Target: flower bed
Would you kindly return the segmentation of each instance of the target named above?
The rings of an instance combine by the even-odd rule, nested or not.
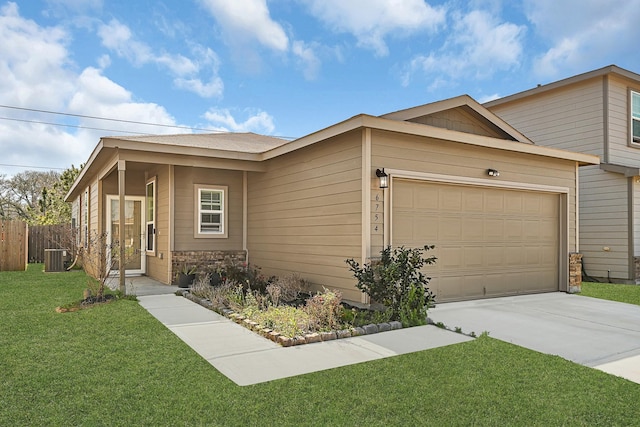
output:
[[[284,347],[320,342],[372,334],[403,328],[401,321],[391,321],[380,323],[372,323],[359,326],[354,326],[342,329],[327,331],[309,332],[291,336],[284,335],[276,330],[267,327],[228,308],[216,306],[208,299],[201,298],[188,291],[185,291],[181,294],[186,298],[204,307],[212,310],[257,333],[266,338],[279,344]]]
[[[307,282],[297,275],[293,274],[283,278],[263,276],[257,267],[249,268],[247,264],[228,263],[214,272],[203,272],[185,296],[285,346],[330,340],[374,333],[410,326],[427,324],[427,309],[433,302],[435,297],[428,288],[429,279],[420,271],[423,266],[435,263],[435,257],[424,258],[423,254],[434,246],[426,246],[422,249],[387,248],[382,251],[380,259],[375,262],[362,266],[352,259],[346,261],[358,282],[355,286],[374,300],[384,304],[384,310],[365,310],[345,304],[339,291],[324,288],[323,292],[312,293]],[[212,281],[213,273],[217,280]]]

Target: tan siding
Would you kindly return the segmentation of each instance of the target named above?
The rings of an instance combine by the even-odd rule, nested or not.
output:
[[[589,81],[559,89],[555,91],[546,93],[490,108],[490,110],[531,139],[534,143],[573,151],[593,154],[602,156],[604,148],[604,136],[603,84],[601,79],[594,79]]]
[[[627,278],[628,274],[629,234],[627,215],[628,206],[627,179],[621,175],[600,170],[597,166],[581,167],[580,186],[580,251],[583,255],[583,262],[588,275],[596,277],[607,277],[608,270],[613,278]],[[605,246],[611,249],[605,252]]]
[[[438,112],[425,116],[418,117],[408,121],[447,129],[474,134],[499,138],[506,138],[506,134],[500,131],[494,126],[489,125],[485,120],[481,120],[476,117],[477,113],[471,111],[467,106],[463,108],[456,108]]]
[[[242,190],[242,171],[216,170],[185,167],[175,167],[175,250],[179,251],[190,250],[242,250]],[[194,238],[194,221],[196,205],[194,198],[194,184],[228,186],[227,198],[228,232],[228,238]]]
[[[637,167],[640,161],[640,146],[630,144],[630,134],[629,129],[630,125],[629,108],[629,89],[640,92],[640,85],[629,86],[628,82],[611,76],[609,90],[609,110],[610,162],[616,164],[631,166]]]
[[[575,228],[576,224],[575,187],[575,163],[531,155],[525,155],[449,142],[376,131],[373,135],[372,167],[382,167],[409,171],[486,179],[488,168],[497,169],[500,173],[499,180],[528,183],[537,185],[566,187],[570,189],[568,196],[569,202],[569,251],[575,251]]]
[[[147,176],[149,180],[156,176],[156,221],[155,225],[156,231],[155,239],[156,249],[156,256],[147,256],[147,275],[164,283],[170,283],[171,279],[168,272],[169,252],[169,166],[157,166],[149,168]]]
[[[89,209],[90,216],[89,223],[90,235],[96,235],[99,231],[99,226],[98,222],[99,216],[99,209],[98,202],[99,198],[98,189],[98,182],[97,180],[91,183],[89,192],[90,202],[90,211]]]
[[[353,132],[322,143],[270,160],[267,173],[250,173],[248,177],[249,198],[248,225],[248,237],[249,259],[251,264],[261,267],[265,274],[285,275],[296,271],[315,284],[342,290],[345,298],[360,301],[360,292],[355,289],[355,282],[344,261],[348,258],[358,258],[361,251],[361,132]]]

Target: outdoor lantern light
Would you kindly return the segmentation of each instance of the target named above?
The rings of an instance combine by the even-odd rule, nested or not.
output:
[[[498,170],[492,169],[488,169],[487,171],[488,175],[494,177],[498,177],[500,175]]]
[[[384,168],[381,169],[383,170],[377,169],[376,171],[376,175],[379,179],[380,180],[379,187],[383,189],[388,187],[388,175],[384,172]]]

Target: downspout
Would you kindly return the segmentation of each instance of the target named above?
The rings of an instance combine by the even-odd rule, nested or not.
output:
[[[636,177],[627,177],[628,195],[628,219],[627,223],[628,229],[627,236],[628,234],[628,246],[629,250],[628,257],[628,277],[635,282],[636,278],[635,257],[635,223],[636,213],[634,199],[635,194],[634,187],[637,185],[635,181]]]
[[[371,254],[371,186],[372,179],[371,156],[372,149],[371,136],[371,128],[365,128],[362,133],[361,165],[362,169],[361,174],[361,208],[362,212],[361,219],[361,265],[365,265],[370,260]],[[365,293],[361,293],[361,302],[366,304],[369,303],[369,298]]]
[[[247,236],[248,228],[248,172],[243,170],[243,211],[242,215],[243,237],[243,241],[242,246],[245,253],[245,261],[248,266],[249,261],[248,242]]]
[[[609,130],[610,126],[609,103],[609,83],[608,76],[604,75],[603,78],[603,163],[608,164],[610,160],[609,150],[610,146]]]

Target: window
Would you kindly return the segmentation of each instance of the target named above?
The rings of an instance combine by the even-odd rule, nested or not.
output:
[[[155,178],[146,184],[146,211],[145,215],[146,225],[146,251],[149,252],[155,253],[155,198],[156,193],[155,186],[156,182]]]
[[[635,92],[631,91],[631,121],[632,141],[635,143],[640,143],[640,93]]]
[[[196,186],[196,204],[197,202],[195,226],[196,224],[195,237],[227,237],[225,196],[227,191],[227,187],[211,186]]]

